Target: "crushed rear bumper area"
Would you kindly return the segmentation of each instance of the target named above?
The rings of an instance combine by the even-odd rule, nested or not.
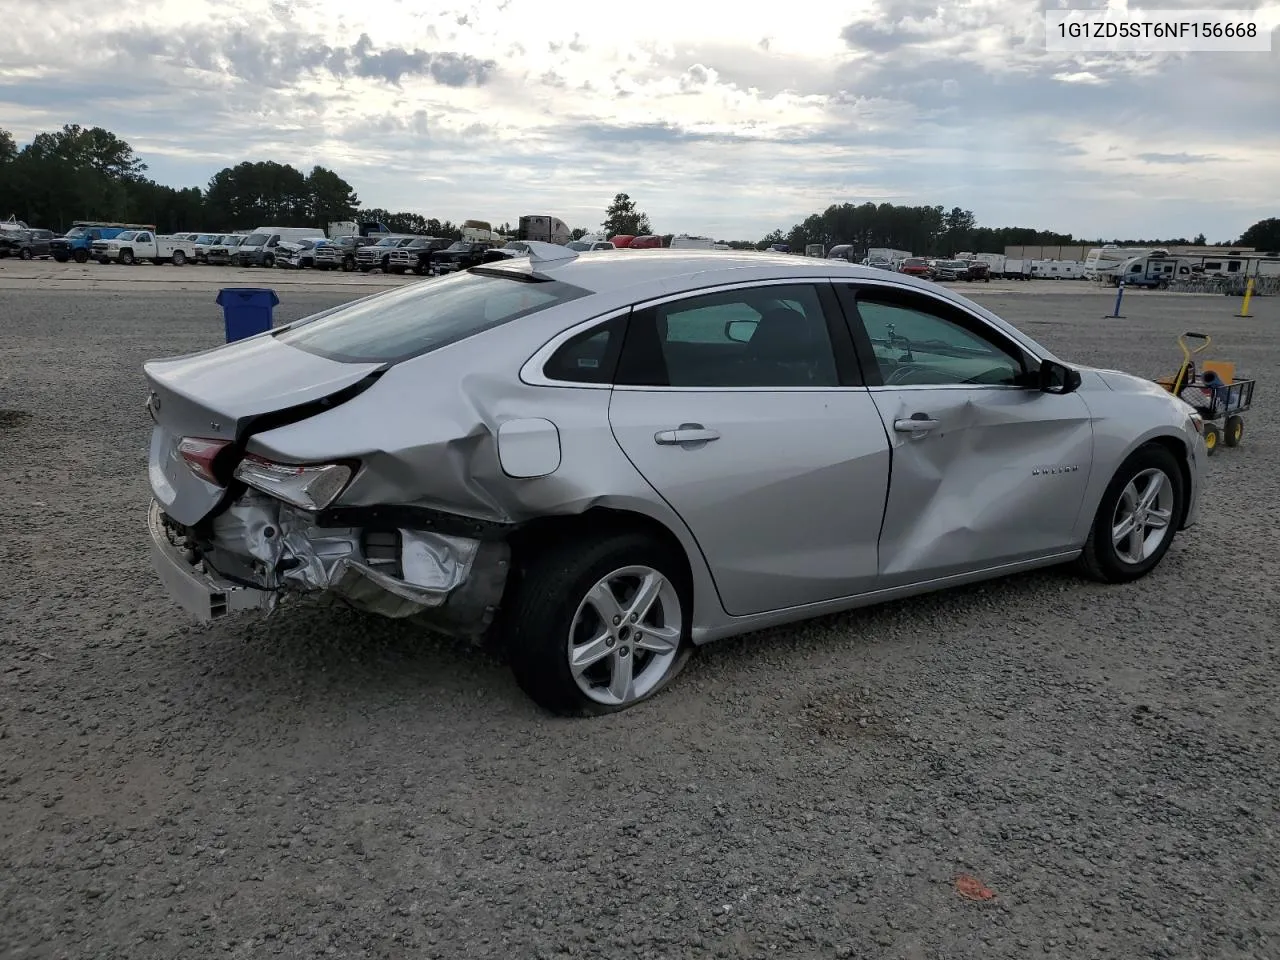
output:
[[[159,503],[152,502],[149,515],[152,563],[172,598],[197,620],[206,623],[232,613],[250,610],[271,611],[286,596],[304,594],[328,594],[364,611],[389,618],[411,618],[435,630],[476,641],[489,631],[505,588],[511,548],[504,541],[484,541],[414,529],[370,530],[351,527],[317,527],[313,516],[268,497],[248,493],[212,522],[212,537],[206,540],[189,536],[165,517]]]

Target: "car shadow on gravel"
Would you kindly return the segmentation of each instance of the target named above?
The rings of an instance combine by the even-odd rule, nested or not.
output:
[[[205,695],[210,710],[229,705],[233,709],[256,700],[278,711],[283,703],[295,704],[300,719],[317,704],[325,711],[375,710],[406,702],[425,714],[437,713],[442,721],[475,719],[484,716],[534,713],[535,709],[525,698],[499,657],[469,642],[444,637],[412,623],[381,618],[337,605],[303,601],[280,610],[278,616],[248,618],[204,628],[185,628],[186,657],[193,671],[191,696]]]

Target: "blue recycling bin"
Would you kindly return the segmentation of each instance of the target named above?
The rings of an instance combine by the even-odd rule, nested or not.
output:
[[[223,308],[226,343],[230,343],[269,331],[273,326],[273,309],[280,301],[274,290],[259,288],[224,288],[219,290],[215,303]]]

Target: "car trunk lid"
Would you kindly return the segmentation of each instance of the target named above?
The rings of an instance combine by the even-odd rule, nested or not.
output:
[[[301,420],[341,403],[365,389],[385,367],[375,362],[351,363],[335,361],[284,345],[269,334],[243,340],[211,351],[183,357],[152,360],[143,365],[149,391],[148,408],[155,423],[149,459],[149,478],[154,496],[173,520],[188,525],[197,523],[217,506],[225,489],[195,475],[179,450],[183,438],[225,441],[241,449],[251,433]]]

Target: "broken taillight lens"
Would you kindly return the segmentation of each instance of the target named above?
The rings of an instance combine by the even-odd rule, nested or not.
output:
[[[323,509],[333,502],[347,485],[354,473],[352,465],[335,463],[323,464],[282,464],[248,454],[235,469],[234,477],[249,486],[305,510],[312,511]]]
[[[194,474],[207,482],[219,486],[223,485],[214,472],[214,462],[219,453],[228,445],[229,441],[186,437],[181,439],[178,445],[178,451],[189,468]]]

